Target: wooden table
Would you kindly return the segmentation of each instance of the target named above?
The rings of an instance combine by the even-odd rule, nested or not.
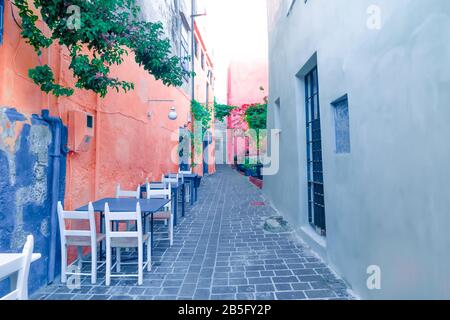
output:
[[[178,205],[179,199],[178,195],[180,188],[181,190],[181,216],[184,217],[185,215],[185,185],[179,181],[178,183],[174,182],[170,183],[172,192],[172,197],[174,216],[174,226],[178,225],[177,224],[178,218]],[[142,193],[146,192],[146,184],[145,184],[141,186],[141,195],[143,194]],[[160,188],[156,188],[152,187],[151,189],[162,189]],[[159,182],[154,182],[157,183],[161,183]]]
[[[138,201],[141,208],[142,216],[143,221],[147,216],[151,216],[151,241],[152,247],[154,242],[154,237],[153,226],[154,228],[153,214],[158,212],[171,201],[167,199],[144,199],[120,198],[105,198],[92,203],[95,212],[101,212],[100,229],[103,234],[104,232],[104,226],[103,215],[106,203],[108,203],[111,212],[136,212],[136,206]],[[79,208],[75,211],[88,211],[88,205]],[[102,250],[100,250],[100,256],[102,256]],[[145,229],[145,222],[143,225]]]

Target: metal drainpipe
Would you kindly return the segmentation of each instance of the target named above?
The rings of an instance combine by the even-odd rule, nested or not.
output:
[[[62,153],[61,137],[62,129],[62,122],[60,118],[49,116],[49,110],[42,110],[42,119],[47,122],[51,126],[53,133],[53,150],[51,155],[52,159],[53,173],[52,172],[51,201],[51,220],[50,224],[51,230],[50,249],[48,267],[48,283],[53,283],[55,276],[56,249],[57,235],[57,227],[58,223],[57,214],[57,202],[59,201],[60,177],[60,160]]]

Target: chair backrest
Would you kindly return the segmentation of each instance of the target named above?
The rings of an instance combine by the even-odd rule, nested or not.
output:
[[[65,246],[66,244],[67,237],[91,237],[91,245],[96,246],[96,233],[97,235],[94,209],[92,203],[89,203],[88,207],[88,211],[66,211],[64,210],[61,202],[58,202],[57,208],[60,231],[61,246]],[[83,229],[72,226],[68,229],[66,224],[66,220],[81,221],[88,222],[88,229],[85,228]]]
[[[153,189],[149,188],[147,192],[147,199],[166,199],[170,200],[172,199],[172,193],[171,186],[172,185],[168,184],[163,188]],[[164,208],[169,211],[171,210],[171,201],[164,207]]]
[[[182,184],[184,184],[184,174],[182,173],[178,173],[179,179],[180,179]]]
[[[16,284],[16,288],[10,293],[5,296],[0,298],[0,300],[28,300],[28,280],[30,268],[34,245],[34,239],[32,235],[29,235],[23,249],[22,254],[22,264],[21,268],[18,273],[17,283]]]
[[[179,181],[179,174],[170,174],[170,173],[166,176],[162,175],[161,181],[164,183],[178,183]]]
[[[105,225],[106,237],[107,239],[116,238],[135,238],[140,239],[138,243],[142,243],[143,230],[142,223],[142,218],[141,209],[139,201],[136,206],[136,211],[132,212],[111,212],[108,203],[105,204]],[[135,222],[136,226],[136,230],[113,230],[112,226],[114,222]]]
[[[140,186],[138,186],[136,190],[132,191],[130,191],[122,190],[120,184],[118,184],[116,188],[116,198],[132,198],[139,199],[140,197]]]
[[[166,189],[168,184],[169,183],[159,182],[147,182],[146,185],[146,194],[148,195],[150,190],[153,189]]]

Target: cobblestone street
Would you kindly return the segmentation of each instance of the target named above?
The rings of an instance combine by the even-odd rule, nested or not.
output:
[[[63,299],[115,300],[122,299],[198,299],[202,300],[213,299],[227,300],[238,299],[351,299],[342,280],[337,279],[323,263],[313,256],[291,232],[277,234],[266,232],[263,227],[266,219],[275,215],[275,211],[264,203],[261,191],[248,182],[247,178],[240,175],[230,168],[221,166],[216,174],[203,179],[197,203],[188,209],[186,216],[176,227],[174,245],[169,248],[166,242],[157,242],[157,246],[154,250],[153,271],[144,273],[144,286],[138,286],[136,280],[120,279],[113,280],[110,288],[104,285],[104,270],[100,271],[97,285],[90,285],[90,278],[83,278],[80,289],[70,289],[60,283],[59,279],[52,285],[44,288],[34,295],[34,299],[58,300]]]

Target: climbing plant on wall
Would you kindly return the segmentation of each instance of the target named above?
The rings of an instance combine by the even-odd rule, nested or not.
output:
[[[22,36],[34,49],[38,55],[42,55],[42,50],[48,48],[55,42],[62,46],[67,48],[71,59],[69,67],[76,80],[76,87],[93,91],[103,97],[107,94],[108,89],[122,90],[126,92],[134,88],[133,83],[115,78],[110,75],[110,68],[114,65],[120,65],[131,50],[134,54],[135,61],[158,80],[162,80],[165,85],[182,86],[183,78],[187,73],[181,66],[181,62],[179,57],[172,55],[170,41],[164,37],[163,25],[159,22],[155,23],[143,21],[139,18],[140,8],[136,5],[135,0],[98,0],[94,1],[84,0],[14,0],[13,4],[17,7],[21,20]],[[50,66],[42,65],[28,71],[30,77],[43,91],[59,96],[71,96],[75,90],[59,85],[56,81]],[[43,31],[37,27],[39,18],[36,12],[40,14],[43,21],[50,31],[50,35],[45,35]]]
[[[245,119],[250,129],[255,130],[256,138],[257,152],[258,158],[260,153],[260,130],[267,129],[267,102],[262,104],[254,104],[247,107],[245,114]]]
[[[232,110],[236,108],[236,107],[224,104],[221,104],[217,103],[216,98],[214,100],[214,105],[215,119],[221,122],[227,117],[231,114]]]
[[[207,106],[202,104],[196,100],[194,98],[191,103],[191,111],[193,116],[195,120],[201,122],[203,132],[209,129],[210,128],[210,124],[212,117],[211,111]]]

